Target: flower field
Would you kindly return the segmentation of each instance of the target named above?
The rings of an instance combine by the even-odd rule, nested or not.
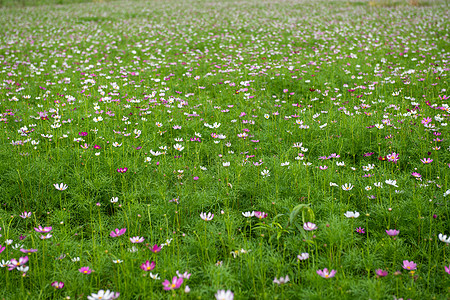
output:
[[[0,299],[436,299],[450,299],[450,94],[448,80],[450,55],[448,2],[432,1],[411,5],[405,2],[254,0],[142,1],[46,2],[42,5],[23,0],[21,7],[0,0],[0,63],[0,267]]]

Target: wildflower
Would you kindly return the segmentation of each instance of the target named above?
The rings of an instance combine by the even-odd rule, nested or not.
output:
[[[181,151],[185,148],[183,146],[179,144],[175,144],[174,146],[173,144],[174,149],[179,150],[177,151]]]
[[[382,182],[381,182],[374,183],[374,186],[380,188],[382,188]]]
[[[170,290],[177,289],[181,286],[183,282],[183,278],[179,278],[176,276],[175,275],[172,279],[172,283],[170,283],[167,279],[162,283],[164,287],[164,290]]]
[[[160,278],[158,274],[154,274],[150,272],[149,275],[152,279],[156,280],[160,280]]]
[[[44,227],[44,228],[40,225],[39,224],[38,228],[34,228],[35,230],[36,231],[40,233],[47,233],[51,231],[52,229],[52,227]]]
[[[15,269],[21,272],[25,274],[21,274],[24,276],[26,275],[25,273],[28,272],[29,268],[30,267],[26,266],[22,265],[24,266],[20,266]]]
[[[341,187],[344,191],[348,191],[352,190],[354,186],[350,183],[347,183],[341,186]]]
[[[114,142],[112,145],[112,146],[117,147],[123,146],[122,145],[122,143],[119,144],[118,142]]]
[[[445,243],[450,244],[450,235],[447,239],[447,235],[443,235],[441,232],[438,236],[441,241]]]
[[[62,289],[64,286],[64,284],[65,283],[56,281],[52,283],[51,286],[55,287],[57,289]]]
[[[9,266],[11,263],[11,261],[7,261],[3,260],[0,262],[0,267],[4,268],[5,267]]]
[[[417,267],[416,262],[415,264],[412,260],[411,262],[407,260],[404,260],[403,262],[403,266],[401,266],[405,269],[410,270],[416,270],[416,265]]]
[[[150,263],[148,259],[147,261],[143,263],[140,267],[142,270],[146,271],[150,271],[154,269],[155,267],[155,262],[153,261]]]
[[[25,211],[20,215],[19,216],[24,219],[29,218],[30,218],[32,214],[31,212],[27,212]]]
[[[133,237],[129,238],[132,243],[142,243],[144,241],[144,237],[134,236],[136,237]]]
[[[297,256],[297,258],[300,262],[300,260],[305,260],[309,258],[309,253],[301,253],[301,254]]]
[[[126,232],[126,228],[123,228],[119,230],[117,227],[115,230],[110,232],[110,236],[113,237],[117,237],[122,235]]]
[[[388,272],[381,269],[377,269],[375,272],[377,276],[382,277],[384,277],[388,275]]]
[[[124,167],[126,168],[119,168],[118,167],[117,172],[122,173],[123,173],[127,172],[128,168]]]
[[[71,259],[72,262],[76,262],[80,261],[80,258],[79,257],[75,257]]]
[[[318,275],[319,275],[324,278],[331,278],[335,276],[336,272],[336,270],[331,270],[331,272],[329,272],[327,268],[322,269],[324,270],[318,270],[316,271]]]
[[[399,155],[396,153],[394,152],[391,154],[386,155],[386,159],[390,162],[394,162],[396,163],[399,159]]]
[[[391,229],[387,230],[386,229],[386,233],[390,236],[397,236],[399,234],[399,230]]]
[[[234,299],[234,295],[232,291],[230,290],[224,291],[226,290],[218,290],[216,294],[215,295],[216,300],[232,300]]]
[[[203,212],[200,215],[201,219],[203,219],[205,221],[211,221],[213,218],[214,216],[215,215],[210,212],[207,214]]]
[[[112,197],[110,200],[111,203],[117,203],[118,201],[118,197]]]
[[[58,190],[62,191],[67,189],[68,187],[66,184],[62,183],[60,184],[53,184],[54,187]]]
[[[254,216],[259,219],[262,219],[267,217],[268,215],[267,213],[259,211],[254,211]]]
[[[428,158],[424,158],[419,160],[424,164],[428,164],[434,161],[432,160],[434,159]]]
[[[10,260],[10,264],[8,265],[9,269],[7,270],[13,270],[13,269],[23,265],[27,263],[29,259],[28,256],[24,256],[26,257],[20,257],[19,260],[13,259]]]
[[[152,252],[156,253],[160,252],[160,251],[162,248],[156,244],[154,246],[149,248]]]
[[[356,232],[361,233],[359,234],[364,234],[365,233],[365,229],[360,227],[358,228],[356,228]]]
[[[2,253],[5,249],[4,245],[3,248],[0,244],[0,253]]]
[[[398,187],[396,184],[396,180],[395,180],[387,179],[389,180],[385,180],[385,183],[389,185],[391,185],[397,187]]]
[[[89,297],[88,295],[87,298],[89,300],[110,300],[117,299],[120,295],[120,293],[118,292],[113,292],[109,290],[103,291],[105,290],[100,290],[96,293],[92,293]]]
[[[189,293],[190,291],[190,289],[188,285],[187,284],[184,290],[185,293]]]
[[[187,272],[187,271],[182,274],[177,270],[176,272],[177,276],[181,278],[188,279],[190,278],[192,274]]]
[[[118,259],[116,260],[112,260],[113,263],[118,264],[123,262],[123,260]]]
[[[254,215],[254,211],[251,212],[249,211],[247,212],[242,212],[242,215],[247,218],[249,217],[253,217]]]
[[[223,162],[223,166],[226,167],[230,166],[230,162]]]
[[[303,224],[303,226],[304,230],[308,231],[312,231],[318,229],[318,226],[317,228],[316,224],[309,222],[307,222]]]
[[[348,211],[343,215],[346,216],[348,218],[355,218],[359,217],[360,213],[355,211],[355,212]]]
[[[447,267],[446,265],[444,268],[446,273],[450,274],[450,265]]]
[[[33,248],[28,249],[24,249],[22,248],[18,251],[21,251],[23,253],[34,253],[38,251],[37,249],[31,249]],[[1,244],[0,246],[0,254],[1,252]]]
[[[273,282],[279,284],[277,285],[284,284],[290,281],[289,277],[288,276],[287,274],[285,278],[281,277],[278,279],[275,277],[273,281]]]
[[[93,270],[88,267],[81,267],[79,270],[80,273],[87,274],[91,274],[92,271]]]
[[[270,175],[270,171],[268,170],[263,170],[261,173],[262,176],[265,177],[269,177]]]

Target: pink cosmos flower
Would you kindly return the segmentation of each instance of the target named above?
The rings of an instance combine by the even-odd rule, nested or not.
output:
[[[43,233],[47,233],[51,231],[52,229],[52,227],[44,227],[44,228],[40,225],[39,224],[38,228],[34,228],[36,232]]]
[[[179,278],[176,276],[174,276],[171,284],[167,279],[162,283],[164,287],[163,289],[166,290],[170,290],[177,289],[181,286],[183,282],[183,278]]]
[[[149,248],[152,252],[156,253],[160,252],[162,248],[156,244],[152,247],[149,247]]]
[[[2,253],[5,249],[4,245],[3,248],[0,244],[0,253]]]
[[[388,275],[388,272],[381,269],[377,269],[375,272],[377,276],[382,277],[384,277]]]
[[[356,228],[356,232],[361,233],[359,234],[364,234],[365,233],[365,229],[360,227],[358,228]]]
[[[302,253],[299,255],[297,255],[297,259],[300,260],[305,260],[309,258],[309,253]]]
[[[386,233],[390,236],[397,236],[399,234],[399,230],[391,229],[387,230],[386,229]]]
[[[332,269],[330,273],[327,268],[322,269],[324,270],[318,270],[316,271],[318,275],[320,275],[322,277],[327,279],[330,278],[334,277],[337,271]]]
[[[79,273],[80,272],[84,274],[91,274],[91,273],[93,270],[88,267],[82,267],[79,269]]]
[[[22,248],[18,251],[21,251],[23,253],[34,253],[38,251],[37,249],[31,249],[33,248],[28,249],[24,249]],[[1,245],[0,247],[1,249]]]
[[[29,218],[30,218],[32,214],[31,212],[26,212],[26,211],[24,212],[20,215],[19,216],[24,219]]]
[[[417,264],[412,261],[404,260],[403,262],[403,266],[401,266],[405,269],[410,270],[416,270]]]
[[[124,167],[126,168],[119,168],[118,167],[117,172],[122,173],[123,173],[127,172],[128,168]]]
[[[424,158],[419,160],[424,164],[428,164],[434,161],[432,160],[434,159],[428,158]]]
[[[447,267],[446,265],[444,268],[446,273],[450,274],[450,265]]]
[[[394,162],[396,163],[399,159],[399,155],[396,153],[394,152],[391,154],[386,155],[386,159],[390,162]]]
[[[187,272],[187,271],[182,274],[177,270],[176,272],[177,276],[184,279],[188,279],[190,278],[192,274]]]
[[[287,274],[285,278],[281,277],[278,279],[275,277],[273,281],[273,282],[278,284],[279,285],[284,284],[290,281],[289,277],[288,276]]]
[[[317,225],[313,223],[309,222],[307,222],[303,224],[303,226],[304,230],[308,231],[312,231],[318,229]]]
[[[13,270],[13,269],[23,265],[27,263],[29,259],[28,256],[24,256],[26,257],[20,257],[19,260],[13,259],[10,260],[10,264],[8,265],[9,269],[7,270]]]
[[[254,211],[254,216],[258,218],[258,219],[262,219],[267,217],[268,215],[267,213],[259,211]]]
[[[117,237],[122,235],[126,232],[126,228],[123,228],[119,230],[117,227],[114,231],[111,231],[110,236],[113,237]]]
[[[64,284],[65,283],[56,281],[52,283],[51,286],[55,287],[57,289],[62,289],[64,286]]]
[[[146,271],[150,271],[154,269],[155,267],[155,262],[153,261],[150,263],[148,259],[147,261],[143,263],[140,267],[142,270]]]

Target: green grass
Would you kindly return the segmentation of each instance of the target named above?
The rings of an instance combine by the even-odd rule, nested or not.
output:
[[[449,28],[444,1],[431,2],[425,7],[372,7],[361,2],[334,1],[332,10],[329,2],[175,1],[125,1],[73,3],[35,5],[25,0],[26,9],[4,0],[0,15],[0,101],[1,127],[0,144],[0,261],[1,299],[83,299],[103,289],[120,293],[120,299],[213,299],[219,290],[231,290],[235,299],[448,299],[450,273],[449,245],[438,234],[449,235],[450,164],[447,32]],[[163,289],[163,282],[187,271],[191,275],[169,292]],[[336,271],[335,275],[324,279],[316,272],[325,268]],[[20,271],[10,260],[28,257]],[[125,233],[115,238],[109,235],[116,229],[127,228]],[[156,264],[150,272],[141,268],[147,260]],[[200,213],[214,213],[212,220],[203,221]],[[51,227],[51,232],[37,233],[38,226]],[[86,266],[95,271],[85,275],[78,270]],[[408,270],[403,261],[413,261],[417,266]],[[388,229],[400,230],[398,236],[388,236]],[[282,285],[273,282],[287,276],[290,280]],[[131,243],[133,237],[144,237],[143,243]],[[387,276],[377,276],[377,269],[389,272]],[[51,285],[55,282],[65,283],[61,290]],[[150,251],[155,245],[163,247],[158,253]],[[307,222],[315,224],[318,229],[308,230]],[[355,218],[345,217],[351,212],[360,214]],[[297,258],[303,253],[309,253],[304,261]],[[53,184],[68,185],[60,191]],[[33,253],[23,253],[24,249],[38,249]],[[261,216],[244,217],[246,212]]]

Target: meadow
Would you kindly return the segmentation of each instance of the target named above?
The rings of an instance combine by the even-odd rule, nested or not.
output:
[[[387,5],[360,1],[226,0],[69,2],[13,5],[6,0],[0,10],[0,221],[0,299],[440,299],[450,299],[450,171],[449,10],[447,1],[428,1],[416,6],[403,2]]]

